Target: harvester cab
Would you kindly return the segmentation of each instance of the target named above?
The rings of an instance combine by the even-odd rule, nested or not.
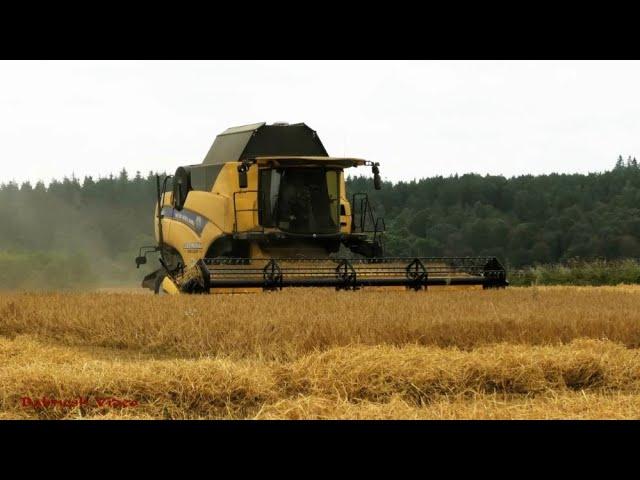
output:
[[[149,253],[159,252],[160,268],[145,277],[142,285],[159,293],[207,293],[281,289],[285,287],[333,287],[337,289],[357,289],[363,287],[400,287],[422,290],[431,285],[480,285],[485,288],[507,286],[505,270],[494,257],[384,257],[384,220],[375,216],[367,193],[354,193],[348,199],[344,175],[345,168],[371,167],[374,189],[380,190],[382,184],[378,163],[361,159],[329,156],[315,131],[304,124],[271,124],[259,123],[229,129],[218,135],[201,164],[178,167],[173,176],[157,177],[157,196],[154,220],[157,245],[142,247],[136,260],[137,267],[144,264]]]

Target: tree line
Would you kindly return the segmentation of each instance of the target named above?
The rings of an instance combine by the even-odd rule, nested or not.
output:
[[[512,267],[522,267],[553,263],[564,263],[573,260],[640,258],[640,169],[635,158],[624,160],[620,156],[613,169],[604,173],[529,175],[511,177],[471,174],[435,177],[406,182],[384,183],[381,191],[374,191],[370,179],[361,177],[350,180],[348,190],[368,192],[377,215],[385,217],[387,227],[386,248],[390,254],[441,256],[495,255]]]
[[[611,170],[602,173],[529,175],[507,178],[503,176],[470,174],[434,177],[411,181],[383,182],[382,190],[375,191],[370,177],[352,177],[346,180],[348,193],[367,192],[377,216],[383,216],[386,221],[385,249],[388,255],[452,256],[495,255],[509,266],[517,268],[582,259],[608,259],[640,258],[640,169],[634,157],[624,160],[620,156]],[[0,185],[0,260],[22,255],[26,262],[42,263],[42,258],[55,258],[56,269],[64,264],[65,255],[83,265],[89,265],[87,276],[120,280],[138,278],[133,262],[139,246],[154,243],[152,216],[155,200],[155,173],[129,175],[124,168],[118,175],[95,179],[89,176],[81,180],[74,177],[51,181],[50,185],[8,182]],[[11,268],[20,271],[20,261]],[[27,255],[35,252],[40,256],[34,257]]]

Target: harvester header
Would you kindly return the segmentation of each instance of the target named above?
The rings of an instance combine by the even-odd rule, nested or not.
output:
[[[384,257],[384,220],[375,215],[367,193],[354,193],[348,199],[344,177],[344,169],[365,166],[371,167],[375,190],[382,187],[378,163],[358,158],[329,156],[316,132],[304,124],[273,124],[257,123],[228,129],[217,136],[202,163],[178,167],[173,176],[157,177],[157,197],[154,219],[157,245],[142,247],[136,261],[138,266],[146,262],[146,254],[159,252],[160,268],[143,279],[143,286],[160,293],[204,293],[249,291],[253,289],[271,290],[289,287],[332,287],[338,289],[358,289],[364,287],[400,287],[418,290],[437,285],[480,285],[486,288],[507,286],[505,270],[497,259],[492,257]]]

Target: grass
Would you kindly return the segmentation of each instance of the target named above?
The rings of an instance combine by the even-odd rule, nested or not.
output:
[[[159,297],[121,293],[4,293],[0,297],[0,418],[468,418],[640,418],[640,286],[614,287],[540,287],[492,291],[472,290],[413,292],[344,292],[308,290],[252,295]],[[66,399],[81,397],[90,401],[77,407],[34,408],[20,404],[23,397]],[[134,400],[135,406],[98,405],[101,397]]]
[[[571,260],[564,265],[560,264],[550,264],[540,265],[526,269],[509,271],[508,276],[511,285],[516,286],[545,285],[590,286],[595,286],[627,284],[640,284],[640,262],[634,259],[612,260],[593,260],[589,261]]]

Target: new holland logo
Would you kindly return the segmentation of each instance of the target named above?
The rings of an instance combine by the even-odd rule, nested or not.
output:
[[[192,229],[200,236],[208,221],[207,219],[197,214],[186,209],[178,211],[170,207],[164,207],[162,211],[163,216],[167,218],[171,218],[188,226]]]

